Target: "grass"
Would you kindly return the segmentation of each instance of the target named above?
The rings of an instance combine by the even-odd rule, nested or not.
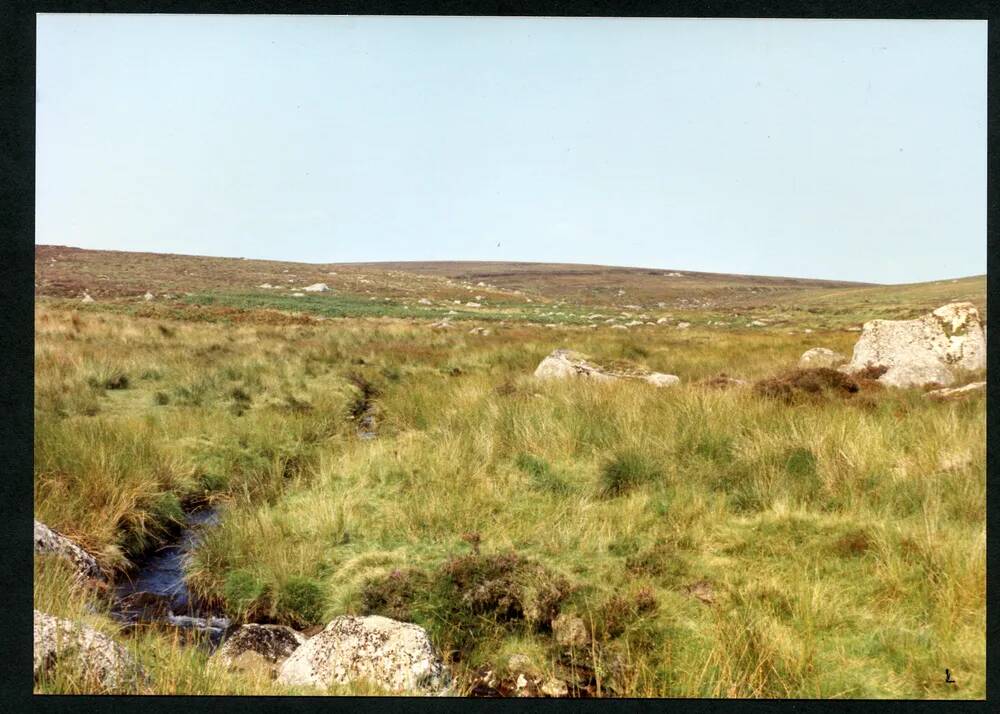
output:
[[[593,670],[605,695],[684,697],[981,698],[985,696],[985,399],[934,403],[917,391],[810,389],[808,398],[778,399],[751,386],[719,390],[697,384],[722,372],[752,382],[785,382],[803,350],[822,345],[848,354],[857,335],[844,331],[709,326],[704,315],[689,330],[544,328],[511,318],[488,336],[429,329],[425,322],[396,317],[385,309],[329,321],[299,320],[279,305],[78,305],[42,298],[36,311],[35,516],[85,545],[109,572],[125,568],[135,555],[168,536],[181,508],[204,500],[225,504],[223,522],[207,532],[188,573],[190,585],[239,620],[286,623],[304,629],[345,613],[380,612],[422,624],[450,660],[461,689],[480,665],[503,668],[509,655],[523,652],[542,673],[560,673],[572,666]],[[151,675],[150,693],[302,694],[267,681],[208,668],[204,654],[151,630],[126,640]],[[604,363],[627,359],[681,377],[681,387],[660,390],[643,383],[536,383],[530,375],[542,357],[559,345],[574,348]],[[35,565],[35,607],[115,631],[90,594],[72,589],[58,565],[46,560]],[[568,661],[550,631],[556,613],[582,617],[592,641]],[[360,399],[377,414],[378,439],[359,440],[354,418]],[[325,295],[289,299],[350,311],[366,302]],[[67,672],[35,688],[47,692],[79,691],[80,681]],[[360,684],[333,693],[365,692]],[[943,682],[947,666],[957,683]]]

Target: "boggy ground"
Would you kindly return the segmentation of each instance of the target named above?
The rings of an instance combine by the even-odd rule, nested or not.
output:
[[[598,693],[630,696],[982,698],[985,694],[985,398],[935,403],[918,391],[825,389],[801,399],[776,398],[760,387],[711,388],[720,372],[753,382],[782,374],[811,346],[826,346],[849,354],[857,334],[841,330],[740,329],[634,327],[630,331],[491,323],[491,335],[430,329],[426,321],[358,317],[330,320],[250,308],[141,307],[40,298],[36,312],[35,517],[81,542],[111,571],[158,541],[187,504],[205,500],[223,504],[222,525],[208,532],[190,573],[192,588],[237,618],[311,628],[344,613],[380,612],[422,624],[451,661],[463,692],[483,665],[502,670],[511,654],[525,654],[542,673],[558,673],[568,657],[549,631],[555,611],[583,617],[594,641],[571,656],[600,680]],[[153,693],[305,693],[264,680],[207,668],[205,654],[152,630],[125,640],[150,672]],[[680,376],[682,386],[662,390],[643,383],[538,383],[530,376],[541,358],[560,345],[583,351],[599,361],[627,360]],[[35,607],[115,632],[115,627],[50,559],[36,562]],[[38,691],[86,691],[70,671],[37,685]],[[352,414],[373,414],[378,438],[360,440]],[[359,684],[332,693],[366,693]]]

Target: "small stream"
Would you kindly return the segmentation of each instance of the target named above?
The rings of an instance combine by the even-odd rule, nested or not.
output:
[[[136,570],[130,577],[116,584],[114,590],[115,600],[111,614],[127,628],[153,624],[177,628],[184,639],[206,643],[212,649],[220,643],[232,623],[222,614],[203,607],[193,598],[186,584],[184,571],[189,555],[198,544],[204,529],[217,525],[220,513],[214,508],[203,508],[187,512],[185,525],[176,538],[136,562]]]

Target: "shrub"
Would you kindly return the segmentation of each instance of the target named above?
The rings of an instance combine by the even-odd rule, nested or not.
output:
[[[641,484],[652,482],[662,477],[662,472],[658,465],[642,453],[634,450],[623,450],[611,457],[603,466],[601,470],[601,495],[608,497],[618,496]]]
[[[223,587],[223,595],[227,608],[235,614],[244,615],[259,608],[266,593],[266,589],[263,583],[253,574],[245,570],[233,570],[227,574]]]
[[[853,378],[836,370],[827,368],[811,368],[809,369],[797,369],[783,374],[758,381],[754,384],[753,391],[759,396],[790,402],[834,396],[846,398],[860,391],[861,385]]]
[[[322,586],[316,581],[306,576],[292,576],[283,583],[279,593],[278,604],[280,614],[283,618],[304,626],[317,623],[323,615],[324,601]]]

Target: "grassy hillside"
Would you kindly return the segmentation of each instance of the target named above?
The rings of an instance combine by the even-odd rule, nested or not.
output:
[[[869,317],[917,314],[953,297],[982,300],[984,278],[902,287],[810,287],[795,298],[727,307],[599,307],[546,296],[541,306],[515,286],[472,287],[475,308],[463,283],[356,266],[325,279],[305,266],[128,254],[54,253],[39,247],[35,365],[35,513],[45,523],[75,538],[113,572],[164,537],[184,505],[206,501],[222,505],[222,524],[209,531],[188,573],[192,587],[238,620],[283,623],[308,630],[344,613],[380,613],[424,625],[466,691],[480,666],[504,670],[510,654],[523,654],[544,674],[592,671],[604,696],[981,698],[985,696],[985,397],[934,403],[917,390],[864,389],[852,395],[833,388],[786,403],[752,385],[785,372],[811,346],[849,352],[858,335],[846,329]],[[202,653],[155,629],[126,638],[50,560],[36,563],[35,606],[86,621],[124,640],[151,673],[151,693],[305,694],[264,679],[213,670]],[[556,346],[581,350],[600,362],[628,361],[680,376],[681,386],[661,390],[644,383],[537,382],[531,375],[538,362]],[[583,618],[594,644],[569,653],[555,642],[550,625],[554,610]],[[293,269],[297,285],[340,280],[333,292],[295,298],[252,287]],[[376,439],[359,439],[356,417],[364,401],[375,418]],[[38,691],[81,692],[82,682],[65,672]],[[595,312],[642,324],[616,330]],[[428,324],[451,312],[457,327],[435,330]],[[720,372],[750,383],[718,389]],[[98,302],[82,305],[74,291],[85,286]],[[370,692],[356,685],[333,693]]]

